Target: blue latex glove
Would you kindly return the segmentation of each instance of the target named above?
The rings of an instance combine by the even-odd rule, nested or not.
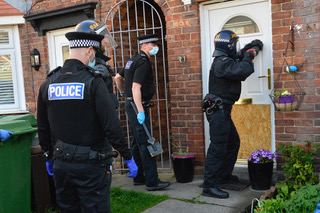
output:
[[[318,206],[316,207],[319,207],[313,212],[316,213],[320,213],[320,203],[316,205]]]
[[[1,129],[0,130],[0,135],[1,141],[5,141],[9,138],[10,138],[11,135],[13,135],[13,133],[9,131]]]
[[[126,163],[129,170],[130,174],[127,174],[127,177],[129,177],[133,178],[137,176],[138,168],[135,162],[133,157],[129,160],[125,160]]]
[[[124,94],[122,93],[119,94],[121,95],[119,96],[124,97]]]
[[[141,124],[143,124],[145,120],[145,113],[143,110],[142,112],[138,112],[137,117],[138,122]]]
[[[48,174],[51,176],[53,176],[53,162],[49,161],[46,161],[46,165]]]

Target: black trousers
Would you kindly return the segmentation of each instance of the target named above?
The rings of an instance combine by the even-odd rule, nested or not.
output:
[[[204,182],[204,187],[217,187],[217,180],[222,179],[231,175],[235,165],[237,158],[238,153],[240,146],[240,139],[237,131],[231,118],[231,110],[219,109],[210,115],[207,115],[207,119],[210,125],[210,145],[208,149],[205,163]]]
[[[143,127],[143,125],[139,124],[137,120],[137,116],[133,109],[131,104],[131,100],[126,100],[125,106],[128,117],[133,135],[132,147],[131,148],[132,154],[136,163],[138,167],[138,173],[136,178],[134,178],[134,181],[137,182],[143,181],[145,179],[147,186],[154,186],[159,182],[156,162],[156,158],[151,156],[147,148],[151,144],[147,143],[148,137]],[[145,123],[150,133],[150,123],[147,108],[144,107],[145,113]]]
[[[110,171],[108,172],[109,168],[102,167],[100,162],[97,160],[83,163],[69,162],[64,162],[59,160],[55,160],[53,165],[54,179],[56,190],[56,197],[57,203],[62,213],[110,213]]]

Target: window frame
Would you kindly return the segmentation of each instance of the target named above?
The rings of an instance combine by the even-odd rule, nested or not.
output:
[[[11,55],[12,74],[13,84],[14,98],[15,104],[0,104],[0,114],[23,113],[27,112],[25,93],[24,82],[22,63],[19,32],[17,23],[14,25],[0,25],[1,29],[7,30],[9,33],[9,45],[0,45],[0,53],[4,55]]]

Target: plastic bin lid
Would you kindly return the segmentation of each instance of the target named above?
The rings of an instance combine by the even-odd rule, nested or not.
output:
[[[37,132],[37,128],[32,127],[29,121],[23,120],[18,120],[4,121],[0,120],[0,129],[8,130],[9,131],[13,132],[13,137],[16,136],[29,133],[35,133]]]
[[[32,127],[37,127],[37,120],[35,118],[33,114],[24,114],[20,115],[14,115],[4,116],[0,117],[0,122],[4,121],[21,120],[25,120],[29,122]]]

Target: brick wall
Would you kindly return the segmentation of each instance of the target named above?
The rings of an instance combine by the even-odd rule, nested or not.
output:
[[[168,66],[169,78],[170,99],[171,103],[171,127],[172,143],[176,145],[179,141],[183,145],[189,146],[190,151],[196,154],[195,174],[203,174],[204,156],[205,147],[204,140],[203,114],[201,111],[200,103],[202,99],[202,81],[201,60],[200,23],[199,4],[184,5],[181,1],[174,0],[172,1],[160,1],[156,1],[162,9],[166,19],[167,37]],[[186,63],[179,63],[178,56],[186,56]]]
[[[203,174],[204,156],[205,149],[204,138],[203,113],[201,112],[200,103],[202,99],[202,86],[200,29],[199,4],[184,5],[183,2],[176,0],[156,0],[164,15],[166,28],[167,42],[167,65],[170,106],[171,112],[169,116],[171,131],[171,141],[175,144],[179,142],[183,145],[189,146],[190,152],[196,153],[196,165],[195,174]],[[49,70],[48,47],[46,36],[38,37],[38,35],[31,26],[28,21],[26,24],[19,27],[21,39],[21,45],[25,85],[27,103],[30,111],[36,115],[36,104],[39,87],[45,80],[46,74]],[[37,2],[30,12],[30,14],[41,12],[88,2],[91,0],[60,0],[58,1],[44,0]],[[102,0],[97,4],[96,17],[97,20],[104,21],[109,10],[118,1]],[[37,48],[41,54],[41,60],[42,66],[38,72],[30,68],[30,52],[33,48]],[[186,63],[178,63],[178,56],[186,56]]]
[[[320,0],[304,0],[299,1],[285,0],[272,0],[272,22],[274,69],[275,88],[280,90],[285,89],[296,92],[299,90],[292,78],[291,74],[286,73],[281,69],[283,61],[283,53],[285,52],[291,24],[294,28],[294,51],[289,47],[285,58],[289,64],[300,66],[306,61],[296,75],[297,81],[303,90],[307,93],[303,101],[299,110],[286,112],[277,111],[275,114],[276,142],[277,148],[280,143],[298,144],[302,144],[306,141],[314,142],[319,144],[320,132],[320,23]],[[317,171],[320,171],[319,154],[317,160]],[[302,29],[298,30],[299,26]]]

